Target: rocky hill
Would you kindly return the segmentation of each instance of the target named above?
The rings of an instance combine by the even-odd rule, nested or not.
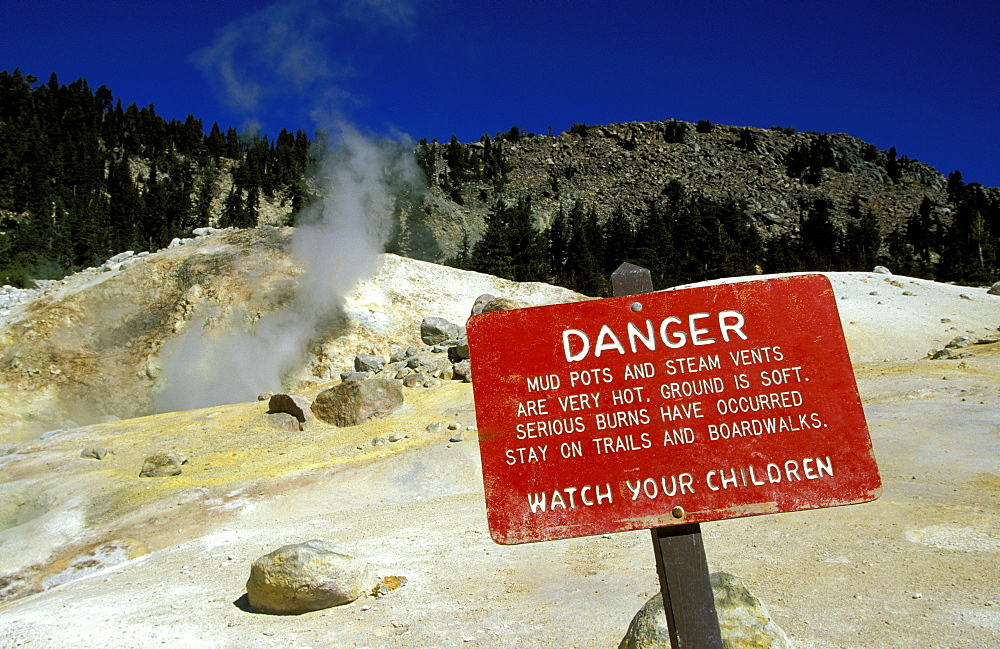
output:
[[[459,214],[474,241],[482,229],[484,215],[499,197],[507,202],[529,197],[539,225],[548,225],[559,210],[567,214],[578,200],[595,210],[602,221],[619,210],[628,215],[639,214],[672,180],[681,183],[692,195],[743,203],[765,233],[774,234],[797,226],[817,197],[829,198],[841,222],[855,196],[875,214],[885,232],[898,228],[917,212],[922,201],[928,197],[940,218],[950,218],[947,178],[930,166],[884,150],[846,134],[823,134],[783,128],[765,129],[668,121],[579,126],[555,136],[510,132],[469,144],[423,144],[424,164],[436,198],[431,204],[436,217],[446,216],[451,223],[439,231],[443,256],[456,253],[463,233],[451,226]],[[990,195],[1000,197],[994,188]]]

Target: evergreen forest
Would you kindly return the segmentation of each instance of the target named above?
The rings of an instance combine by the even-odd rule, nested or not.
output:
[[[263,200],[288,207],[288,225],[308,200],[307,177],[322,148],[303,131],[281,131],[275,139],[213,124],[208,128],[192,114],[183,121],[163,119],[152,106],[123,105],[104,85],[93,90],[84,78],[62,85],[54,73],[44,82],[16,70],[0,72],[0,284],[32,286],[35,279],[56,279],[125,251],[155,251],[201,227],[255,227]],[[539,227],[531,196],[508,191],[504,146],[534,135],[515,128],[472,145],[421,141],[413,150],[433,192],[459,206],[467,200],[469,186],[478,188],[476,200],[487,206],[482,233],[467,232],[456,255],[431,255],[430,260],[521,281],[546,281],[595,296],[607,296],[609,275],[624,260],[651,269],[655,288],[727,276],[803,270],[869,270],[882,263],[895,273],[961,283],[984,284],[1000,280],[1000,194],[965,181],[957,170],[948,176],[946,206],[928,196],[903,225],[888,226],[856,196],[845,218],[834,214],[830,202],[820,197],[809,202],[798,225],[768,237],[740,201],[717,201],[695,194],[678,181],[671,181],[638,212],[599,219],[593,206],[578,200]],[[815,184],[839,161],[819,145],[794,149],[785,161],[788,177]],[[386,250],[424,259],[415,240],[432,238],[426,220],[435,218],[427,200],[408,207],[424,221],[404,218]],[[906,165],[891,150],[886,168],[891,182],[900,182],[899,170]],[[666,142],[684,138],[683,125],[674,121]],[[751,151],[754,137],[749,129],[737,145]]]
[[[153,251],[166,247],[173,238],[190,236],[193,228],[208,226],[221,177],[231,178],[218,222],[211,225],[249,227],[257,225],[257,210],[262,196],[288,201],[296,209],[302,206],[310,141],[303,130],[293,134],[283,130],[273,142],[265,136],[239,134],[230,126],[224,133],[216,123],[206,132],[203,123],[190,114],[183,122],[158,116],[153,105],[140,108],[133,103],[124,108],[105,85],[93,90],[84,79],[61,85],[53,72],[45,84],[17,70],[0,74],[0,283],[25,286],[35,279],[56,279],[81,268],[93,266],[124,250]]]

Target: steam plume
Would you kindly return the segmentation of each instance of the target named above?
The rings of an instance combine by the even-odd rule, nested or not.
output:
[[[421,190],[422,174],[416,166],[409,141],[367,139],[337,116],[343,111],[328,98],[349,96],[336,82],[345,75],[348,68],[331,64],[318,37],[329,22],[315,1],[274,5],[225,27],[215,42],[191,59],[224,94],[229,104],[251,113],[262,108],[264,99],[276,86],[257,79],[277,79],[280,90],[310,95],[323,102],[312,110],[313,118],[332,131],[334,144],[325,155],[317,179],[324,200],[298,216],[290,253],[303,270],[296,295],[284,309],[266,314],[248,331],[230,329],[214,336],[206,330],[204,317],[193,320],[184,334],[166,343],[161,351],[162,387],[154,403],[157,411],[179,410],[252,400],[262,391],[280,389],[283,377],[303,364],[309,346],[325,324],[335,314],[354,285],[377,272],[380,252],[389,234],[394,195]],[[342,20],[364,20],[397,28],[409,26],[413,6],[401,0],[342,0],[339,6]]]
[[[164,344],[161,356],[163,390],[157,395],[157,411],[181,410],[252,400],[263,390],[279,390],[284,375],[302,365],[310,343],[358,281],[371,277],[378,270],[379,254],[389,234],[393,197],[401,191],[418,191],[421,176],[409,148],[395,141],[366,139],[351,127],[342,124],[337,144],[325,158],[321,175],[324,197],[322,204],[300,216],[300,223],[292,237],[291,254],[303,271],[297,293],[286,308],[266,314],[247,332],[232,330],[212,336],[205,328],[203,319],[193,321],[185,334]]]

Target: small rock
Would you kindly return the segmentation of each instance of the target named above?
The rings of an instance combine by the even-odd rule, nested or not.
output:
[[[440,432],[443,430],[444,426],[441,422],[435,422],[430,424],[425,427],[425,431],[432,434]]]
[[[993,295],[1000,295],[1000,281],[995,282],[987,292],[988,294]]]
[[[182,474],[181,466],[187,463],[187,459],[174,452],[160,452],[146,458],[138,477],[144,477],[148,478],[157,477],[168,477]]]
[[[461,427],[461,423],[453,421],[447,425],[448,430],[459,430]]]
[[[340,376],[342,383],[357,383],[365,381],[371,377],[371,373],[367,372],[342,372]]]
[[[275,429],[293,432],[298,432],[304,429],[302,424],[296,417],[289,413],[285,412],[269,412],[267,415],[268,426]]]
[[[246,587],[249,606],[255,611],[274,614],[297,614],[349,603],[355,600],[371,588],[372,577],[367,563],[354,557],[336,552],[332,545],[320,540],[311,540],[303,543],[284,546],[253,561]]]
[[[484,306],[496,299],[496,296],[489,294],[482,294],[475,301],[471,311],[471,315],[477,315],[482,313]]]
[[[428,345],[436,345],[446,340],[458,338],[459,330],[459,325],[453,323],[443,318],[431,316],[422,320],[420,329],[421,333],[421,340]]]
[[[305,398],[295,395],[286,394],[285,393],[273,395],[268,402],[268,413],[286,413],[293,416],[299,424],[299,430],[303,430],[311,424],[314,418],[308,402]]]
[[[962,299],[972,301],[973,298],[972,297],[964,293],[959,296]]]
[[[876,266],[872,271],[877,274],[881,274],[892,275],[891,271],[885,266]]]
[[[354,365],[356,372],[368,372],[375,373],[380,371],[386,363],[386,361],[376,356],[369,354],[359,354],[355,356]]]
[[[404,387],[411,388],[422,386],[427,378],[422,372],[416,372],[403,377],[402,383]]]
[[[392,443],[400,441],[406,438],[406,435],[401,433],[394,433],[388,437],[388,442]]]
[[[962,335],[954,338],[948,343],[947,343],[945,347],[950,349],[954,349],[963,348],[973,343],[973,339],[968,336]]]
[[[387,443],[387,442],[386,438],[380,436],[374,437],[371,442],[372,447],[373,446],[377,446],[382,445]]]
[[[86,448],[81,451],[80,457],[90,459],[102,460],[109,452],[108,450],[101,446],[95,446]]]
[[[470,352],[467,338],[461,338],[454,347],[449,348],[449,358],[453,363],[462,361],[470,358]]]
[[[469,360],[465,360],[453,365],[453,369],[454,377],[465,382],[472,382],[472,375],[471,364]]]
[[[464,436],[462,432],[457,432],[449,438],[449,442],[456,443],[464,441]]]

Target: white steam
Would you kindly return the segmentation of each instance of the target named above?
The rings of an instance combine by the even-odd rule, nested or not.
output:
[[[394,197],[404,192],[419,191],[422,175],[416,165],[410,147],[393,141],[367,139],[350,127],[341,125],[337,144],[325,157],[320,177],[323,202],[301,214],[291,242],[291,255],[302,270],[297,292],[286,308],[266,314],[248,331],[236,326],[214,334],[206,328],[204,318],[194,318],[184,334],[166,343],[161,351],[162,389],[157,395],[155,407],[160,412],[187,409],[254,400],[260,392],[280,390],[284,376],[303,366],[310,344],[321,334],[325,323],[335,315],[356,282],[372,277],[378,270],[379,254],[390,233]]]
[[[225,103],[244,114],[248,124],[260,124],[261,115],[289,104],[306,104],[314,121],[332,131],[334,144],[326,153],[317,181],[323,201],[298,216],[290,252],[302,272],[296,294],[284,309],[263,315],[248,331],[242,320],[209,330],[207,313],[194,317],[184,334],[164,344],[160,357],[162,372],[155,408],[162,412],[253,400],[260,392],[282,388],[282,379],[303,366],[311,344],[327,331],[355,283],[377,272],[380,252],[390,232],[394,196],[419,190],[422,179],[407,138],[397,141],[367,139],[343,121],[344,107],[357,102],[342,83],[356,74],[349,62],[337,63],[330,54],[332,46],[346,42],[345,37],[363,31],[373,37],[377,28],[400,34],[413,28],[415,0],[296,0],[278,3],[234,21],[219,32],[215,41],[189,58]]]

